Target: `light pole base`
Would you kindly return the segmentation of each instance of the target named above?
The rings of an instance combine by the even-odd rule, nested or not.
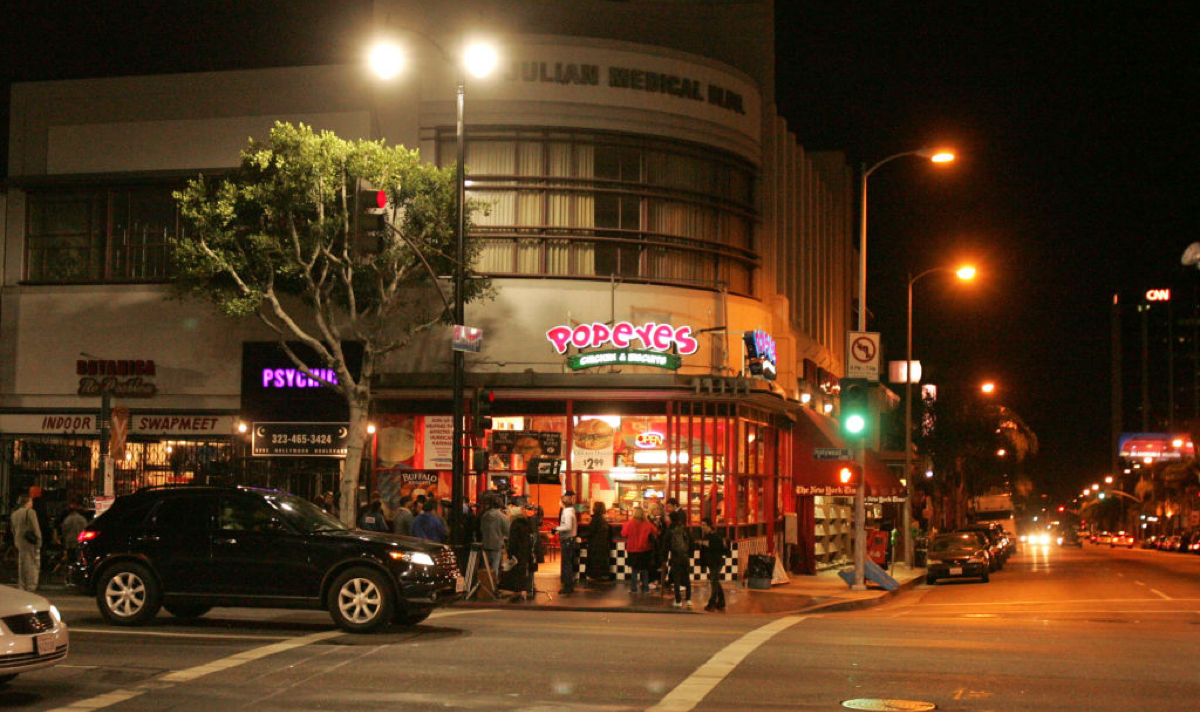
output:
[[[864,584],[855,584],[851,586],[851,591],[865,591],[869,588]]]

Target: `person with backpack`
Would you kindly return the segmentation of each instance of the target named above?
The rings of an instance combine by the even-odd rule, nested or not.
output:
[[[692,608],[691,593],[691,570],[690,560],[693,547],[692,537],[686,523],[686,514],[681,510],[674,510],[670,516],[671,525],[667,535],[669,543],[669,576],[674,594],[674,605],[677,609],[686,603],[687,608]],[[681,593],[685,594],[681,601]]]
[[[710,584],[710,596],[704,611],[723,611],[725,607],[725,598],[720,578],[725,557],[729,554],[729,550],[720,532],[714,528],[711,517],[704,517],[701,523],[701,562],[707,571]]]

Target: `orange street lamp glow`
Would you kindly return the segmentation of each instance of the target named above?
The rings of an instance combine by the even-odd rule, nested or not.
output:
[[[1113,482],[1113,478],[1111,475],[1105,477],[1105,483],[1108,484],[1112,484]]]
[[[955,274],[960,279],[967,281],[972,280],[976,275],[976,268],[973,266],[967,265],[958,269]]]
[[[954,161],[956,156],[952,153],[947,151],[943,151],[934,154],[930,158],[931,162],[938,163],[946,163]]]
[[[1001,448],[997,450],[997,456],[1002,457],[1006,456],[1007,452],[1005,448]]]
[[[981,387],[981,391],[986,394],[990,394],[994,392],[996,387],[994,383],[989,381],[982,384]]]
[[[1092,490],[1097,491],[1100,489],[1100,485],[1094,483],[1091,488]]]

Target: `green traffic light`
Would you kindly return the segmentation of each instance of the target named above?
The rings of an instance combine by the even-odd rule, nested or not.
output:
[[[866,423],[865,418],[859,414],[851,414],[845,418],[844,427],[847,432],[853,434],[859,434],[865,429]]]

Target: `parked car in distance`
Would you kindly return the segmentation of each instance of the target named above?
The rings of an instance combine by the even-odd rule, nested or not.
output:
[[[931,585],[942,579],[951,578],[977,578],[987,584],[992,567],[988,541],[981,534],[971,531],[937,535],[929,541],[926,563],[927,574],[926,581]]]
[[[67,624],[63,621],[58,609],[42,596],[0,584],[0,686],[7,684],[20,674],[55,665],[67,658],[69,647],[69,636]]]
[[[966,532],[974,532],[983,537],[988,549],[992,572],[1001,569],[1008,555],[1006,545],[998,531],[987,525],[972,525],[958,529],[953,533]]]
[[[1157,549],[1158,541],[1162,538],[1158,535],[1153,535],[1142,539],[1141,548],[1146,549]]]
[[[1093,542],[1099,545],[1111,544],[1112,538],[1112,533],[1105,531],[1098,533],[1095,537]]]
[[[1180,551],[1183,545],[1182,539],[1182,535],[1176,534],[1177,535],[1172,535],[1167,538],[1164,551],[1176,552]]]
[[[1115,548],[1119,546],[1124,546],[1131,549],[1135,546],[1135,540],[1132,534],[1120,530],[1119,532],[1112,534],[1109,543],[1111,548]]]
[[[105,620],[116,625],[150,624],[161,607],[179,618],[196,618],[216,606],[311,608],[328,610],[334,622],[347,632],[372,632],[394,622],[409,625],[422,621],[436,608],[458,599],[465,589],[453,552],[448,546],[403,536],[350,529],[308,501],[283,492],[245,487],[170,486],[145,488],[118,499],[79,535],[79,552],[70,566],[68,582],[72,589],[93,596]]]

